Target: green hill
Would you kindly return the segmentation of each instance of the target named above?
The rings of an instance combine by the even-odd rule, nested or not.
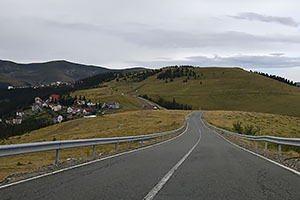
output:
[[[160,97],[171,102],[175,99],[177,103],[186,104],[190,105],[193,109],[212,110],[229,110],[250,111],[272,113],[295,116],[300,116],[300,88],[283,83],[261,75],[243,70],[239,68],[218,68],[214,67],[200,68],[189,68],[192,73],[187,73],[183,69],[183,76],[179,77],[163,79],[157,79],[158,75],[162,74],[166,75],[166,70],[171,69],[173,76],[176,69],[175,67],[172,68],[165,68],[157,74],[151,76],[140,82],[134,82],[137,73],[126,74],[122,77],[109,83],[109,87],[111,87],[116,91],[132,95],[145,95],[157,101]]]

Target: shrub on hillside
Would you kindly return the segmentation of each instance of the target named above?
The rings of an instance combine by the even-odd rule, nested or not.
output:
[[[261,128],[257,127],[255,129],[253,125],[246,125],[244,128],[244,133],[247,135],[254,135],[260,131],[260,129]]]
[[[244,133],[243,132],[242,122],[238,121],[236,122],[234,122],[233,125],[233,130],[240,134]]]

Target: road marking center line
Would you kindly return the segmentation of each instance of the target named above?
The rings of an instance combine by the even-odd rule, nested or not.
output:
[[[201,120],[202,124],[208,129],[210,130],[229,143],[247,152],[259,157],[276,165],[292,172],[295,173],[295,174],[300,176],[300,172],[297,171],[293,169],[279,163],[263,156],[247,149],[236,144],[232,142],[220,134],[206,126],[204,122],[202,120],[201,118]]]
[[[0,186],[0,189],[6,188],[11,186],[26,182],[44,177],[52,175],[69,170],[81,167],[87,165],[102,161],[113,158],[128,154],[143,150],[157,146],[164,144],[176,139],[184,134],[187,130],[189,126],[189,120],[186,127],[186,128],[183,132],[175,137],[165,141],[148,146],[124,152],[110,156],[94,160],[84,163],[65,168],[52,172],[36,176],[22,180],[8,184]]]
[[[199,133],[199,137],[197,141],[194,145],[188,152],[189,153],[185,154],[181,160],[165,175],[152,189],[143,199],[144,200],[152,200],[158,193],[163,187],[175,172],[182,164],[192,152],[196,147],[199,143],[201,139],[201,132],[199,128],[197,126]]]

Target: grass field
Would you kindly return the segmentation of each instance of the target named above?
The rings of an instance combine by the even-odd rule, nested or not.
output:
[[[226,111],[209,111],[204,115],[204,119],[210,123],[218,127],[233,131],[233,123],[238,121],[242,122],[242,126],[249,125],[253,125],[254,127],[258,127],[262,130],[258,133],[255,135],[268,135],[280,137],[300,138],[300,118],[296,117],[279,115],[275,114],[260,113],[250,112]]]
[[[218,127],[229,130],[235,132],[233,127],[233,123],[242,122],[242,126],[243,128],[248,125],[252,125],[256,129],[261,130],[254,135],[256,136],[265,135],[281,137],[296,138],[300,138],[300,117],[285,116],[276,114],[272,114],[251,112],[227,111],[209,111],[204,115],[204,119],[208,122]],[[300,148],[298,147],[287,146],[283,145],[282,150],[287,154],[289,154],[295,157],[300,157]],[[269,143],[269,150],[275,151],[277,152],[278,148],[278,144]],[[259,145],[262,149],[264,146],[264,142],[259,142]]]
[[[179,128],[183,123],[188,111],[172,111],[166,110],[164,111],[141,111],[123,112],[95,118],[82,118],[65,122],[37,130],[31,132],[20,136],[11,137],[10,139],[0,141],[0,144],[11,144],[37,142],[59,140],[76,139],[99,138],[111,137],[130,136],[162,132]],[[33,170],[46,165],[54,163],[55,157],[55,151],[48,151],[50,152],[45,152],[6,157],[0,158],[0,180],[13,173]],[[68,158],[78,158],[91,156],[92,151],[92,147],[84,147],[61,150],[60,161],[64,161]],[[97,145],[96,155],[105,152],[109,152],[114,150],[114,145]],[[119,149],[125,148],[126,145],[119,145]]]
[[[81,96],[85,96],[87,100],[90,99],[91,101],[100,102],[106,102],[106,103],[110,101],[118,101],[122,107],[120,111],[129,111],[140,110],[143,108],[141,103],[139,101],[132,97],[128,95],[122,94],[122,92],[115,91],[111,89],[109,88],[111,87],[103,87],[101,88],[97,88],[91,89],[81,90],[71,93],[71,97],[72,95],[74,97],[76,94],[78,98],[81,94]]]
[[[173,82],[164,83],[166,81],[157,79],[157,75],[151,76],[143,81],[139,82],[128,82],[122,79],[118,82],[114,80],[106,84],[115,91],[133,95],[146,94],[155,100],[159,96],[170,101],[176,97],[176,102],[191,105],[195,110],[199,109],[206,110],[233,110],[270,113],[300,117],[300,107],[297,102],[300,102],[300,87],[291,86],[269,78],[237,68],[211,68],[195,68],[194,70],[200,77],[195,80],[193,77],[186,83],[182,82],[187,77],[175,78]]]

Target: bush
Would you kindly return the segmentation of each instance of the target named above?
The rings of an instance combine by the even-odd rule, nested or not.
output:
[[[253,125],[246,125],[244,129],[245,134],[248,135],[254,135],[260,131],[260,129],[261,128],[257,127],[255,129]]]
[[[236,122],[234,122],[233,125],[233,130],[240,134],[244,133],[243,132],[242,122],[238,121]]]

